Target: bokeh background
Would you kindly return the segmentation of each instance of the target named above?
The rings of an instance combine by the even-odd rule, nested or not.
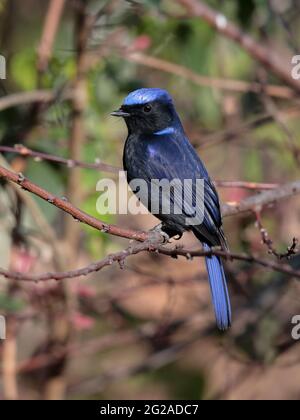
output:
[[[207,166],[213,180],[267,183],[269,188],[299,179],[300,151],[299,100],[291,87],[247,52],[199,17],[187,16],[184,2],[174,0],[112,1],[0,0],[0,52],[7,60],[7,78],[0,83],[0,148],[21,145],[36,151],[91,163],[103,162],[120,167],[126,130],[124,123],[108,116],[131,90],[141,87],[159,87],[167,89],[172,95],[189,137]],[[226,266],[234,314],[233,328],[223,335],[216,330],[203,258],[174,258],[146,253],[126,259],[124,266],[114,265],[86,277],[35,283],[0,278],[0,314],[7,318],[7,339],[0,342],[0,397],[4,399],[300,399],[300,369],[299,342],[291,338],[291,318],[300,312],[299,279],[243,261],[227,261]],[[85,227],[52,206],[0,179],[0,268],[30,274],[79,268],[126,247],[128,241]],[[290,73],[292,56],[300,53],[300,3],[295,0],[215,0],[199,2],[211,7],[280,58],[281,65]],[[0,163],[59,196],[64,196],[79,208],[107,222],[138,230],[147,230],[158,222],[151,216],[123,216],[99,215],[96,210],[96,182],[105,177],[115,178],[115,174],[91,169],[81,169],[2,150]],[[300,200],[296,196],[261,211],[261,222],[279,253],[284,253],[294,237],[299,236]],[[223,219],[231,251],[255,255],[276,262],[264,243],[253,212]],[[238,202],[264,188],[238,188],[236,184],[223,186],[219,183],[221,202]],[[200,248],[194,239],[186,233],[180,243],[189,248]],[[283,263],[297,270],[300,266],[300,258],[297,254]],[[14,94],[22,95],[13,107],[2,101]]]

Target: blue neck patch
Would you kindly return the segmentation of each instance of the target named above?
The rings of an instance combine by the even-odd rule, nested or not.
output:
[[[176,131],[175,130],[173,127],[166,127],[166,128],[156,132],[154,132],[154,135],[160,136],[172,134]]]
[[[138,105],[142,105],[158,100],[162,102],[168,103],[172,103],[172,99],[168,92],[165,90],[157,88],[144,88],[133,91],[124,99],[123,105],[127,106]]]

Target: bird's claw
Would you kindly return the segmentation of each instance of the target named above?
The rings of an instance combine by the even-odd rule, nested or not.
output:
[[[181,239],[183,235],[183,233],[178,233],[177,235],[172,238],[177,241]]]
[[[163,244],[166,244],[170,242],[170,238],[169,235],[162,230],[161,229],[160,234],[163,238]]]

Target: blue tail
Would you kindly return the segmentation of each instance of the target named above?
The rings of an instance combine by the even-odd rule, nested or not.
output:
[[[222,263],[219,257],[215,256],[210,257],[205,258],[208,275],[211,291],[212,299],[214,307],[217,325],[220,330],[226,330],[230,327],[231,323],[231,307],[230,302],[225,275]],[[210,251],[210,247],[206,244],[203,245],[205,251]]]

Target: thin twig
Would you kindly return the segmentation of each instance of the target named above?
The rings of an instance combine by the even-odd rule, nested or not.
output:
[[[179,256],[182,256],[188,258],[201,257],[213,255],[219,256],[229,260],[235,260],[242,261],[268,268],[272,270],[276,271],[292,276],[296,278],[300,278],[300,272],[294,270],[288,265],[284,264],[280,264],[276,262],[270,260],[266,260],[262,259],[250,254],[242,254],[227,252],[222,251],[215,249],[209,252],[206,252],[202,250],[190,250],[178,247],[174,247],[173,249],[167,249],[161,246],[157,246],[157,251],[162,254],[176,258]]]
[[[186,9],[188,17],[198,17],[204,20],[221,34],[232,40],[242,47],[246,51],[257,61],[261,63],[266,68],[271,71],[288,86],[292,88],[295,92],[300,93],[300,83],[291,77],[289,66],[285,66],[283,60],[269,48],[255,41],[250,35],[245,33],[220,12],[216,11],[203,2],[194,0],[177,0]]]
[[[32,281],[36,282],[50,280],[56,280],[56,281],[84,276],[100,271],[103,267],[110,266],[115,262],[122,263],[128,256],[137,254],[143,251],[151,249],[151,246],[149,242],[143,242],[131,246],[124,250],[107,256],[102,260],[92,264],[80,269],[64,272],[60,272],[46,273],[39,275],[28,275],[21,273],[11,273],[6,270],[0,269],[0,273],[3,277],[17,280],[28,281]]]
[[[250,254],[243,254],[227,252],[216,249],[210,251],[185,249],[185,248],[176,246],[172,248],[168,248],[154,241],[146,241],[142,243],[136,243],[123,250],[107,256],[103,259],[80,269],[62,272],[56,272],[33,275],[29,275],[19,272],[11,272],[6,270],[0,269],[0,273],[3,277],[15,280],[33,282],[37,282],[51,280],[59,281],[88,275],[92,273],[98,272],[105,267],[117,262],[121,266],[128,257],[145,251],[154,252],[174,258],[181,256],[190,259],[197,257],[204,257],[214,255],[222,257],[230,261],[234,260],[246,262],[271,269],[271,270],[283,273],[291,276],[300,279],[300,272],[292,269],[289,265],[277,263],[270,260],[262,259]]]
[[[17,174],[7,169],[0,166],[0,176],[16,184],[20,185],[23,189],[28,191],[39,197],[50,204],[58,208],[72,216],[74,220],[90,226],[104,233],[108,233],[112,235],[134,240],[143,241],[149,239],[148,233],[135,231],[118,227],[114,225],[105,223],[100,220],[93,217],[75,207],[64,198],[60,198],[40,187],[26,179],[23,174]]]
[[[292,241],[292,244],[288,247],[286,252],[284,253],[280,253],[275,249],[273,245],[273,241],[270,237],[267,230],[264,227],[262,223],[261,216],[260,212],[256,211],[255,212],[257,226],[260,232],[262,240],[262,243],[266,245],[268,249],[268,253],[272,255],[273,255],[280,260],[285,259],[289,259],[294,255],[296,255],[297,251],[298,239],[294,237]]]
[[[95,163],[90,163],[77,160],[63,158],[63,157],[35,151],[21,144],[17,144],[13,147],[7,146],[0,146],[0,153],[11,153],[18,154],[24,157],[28,157],[33,158],[36,162],[49,161],[65,165],[69,168],[77,167],[111,173],[118,173],[122,169],[115,166],[110,165],[95,159]],[[220,188],[242,188],[252,190],[271,190],[279,187],[279,184],[269,183],[259,183],[243,181],[228,181],[218,180],[213,183]]]
[[[236,139],[240,139],[243,135],[243,134],[260,127],[266,124],[270,123],[274,121],[273,115],[269,113],[265,113],[256,118],[251,121],[238,125],[234,128],[230,127],[227,129],[211,134],[201,137],[201,141],[199,143],[199,149],[207,148],[218,145],[223,142],[230,142]],[[284,121],[289,118],[299,118],[299,107],[290,107],[290,108],[283,110],[278,111],[280,118]]]
[[[241,188],[251,190],[273,190],[280,187],[280,185],[279,184],[271,183],[261,183],[242,181],[231,181],[215,180],[217,181],[213,181],[216,186],[222,188]],[[1,146],[0,149],[1,151]]]
[[[121,54],[127,61],[134,62],[140,65],[168,73],[182,77],[200,86],[208,86],[212,88],[243,93],[249,92],[260,93],[262,89],[262,86],[256,82],[251,83],[249,82],[238,80],[223,79],[210,77],[198,74],[183,66],[155,57],[150,56],[142,53],[125,53]],[[271,96],[287,99],[291,99],[295,97],[295,94],[293,90],[285,86],[267,85],[265,88],[267,93]]]
[[[38,57],[37,68],[40,73],[45,72],[48,66],[49,61],[53,48],[54,43],[60,20],[62,16],[65,0],[51,0],[47,12],[42,35],[38,49]]]
[[[70,169],[76,167],[101,171],[111,173],[117,173],[120,169],[114,166],[105,163],[100,161],[100,159],[96,158],[94,163],[90,163],[84,162],[77,160],[72,159],[68,159],[58,156],[32,150],[21,144],[17,144],[13,147],[7,146],[0,146],[0,153],[11,153],[18,154],[24,157],[29,157],[34,158],[36,162],[43,161],[47,161],[54,162],[60,164],[66,165]]]
[[[49,103],[53,102],[58,99],[65,100],[71,99],[73,95],[73,91],[69,89],[61,92],[50,90],[37,90],[28,92],[24,92],[13,94],[8,95],[0,98],[0,111],[13,107],[17,106],[30,104],[39,102],[40,103]]]
[[[284,199],[292,197],[300,193],[300,181],[295,181],[283,185],[277,188],[270,190],[265,191],[259,194],[256,194],[245,199],[237,203],[225,204],[222,207],[222,216],[232,216],[240,213],[258,210],[260,210],[264,207],[271,206]]]

